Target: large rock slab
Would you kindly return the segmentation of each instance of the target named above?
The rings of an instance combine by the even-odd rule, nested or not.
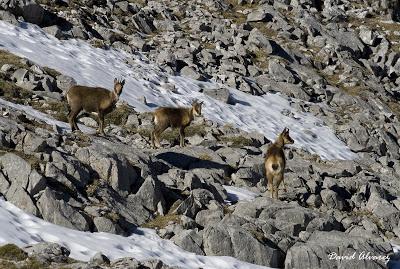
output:
[[[340,230],[341,226],[335,219],[330,217],[325,214],[309,209],[300,206],[292,203],[291,204],[265,197],[260,197],[250,202],[240,202],[237,204],[233,214],[243,218],[251,218],[271,222],[283,232],[289,236],[299,236],[301,231],[307,231],[311,232],[317,230],[322,230],[326,231],[335,230]]]
[[[37,216],[39,216],[39,212],[34,202],[31,197],[24,188],[21,187],[18,183],[14,182],[5,194],[5,197],[7,200],[23,210],[27,213]]]
[[[61,197],[52,190],[50,188],[46,188],[44,192],[38,200],[37,205],[43,217],[43,219],[52,223],[63,226],[68,228],[75,229],[83,231],[88,231],[90,228],[88,217],[67,203],[63,198],[68,198],[66,197]]]
[[[51,154],[52,160],[52,164],[65,174],[67,174],[73,183],[75,185],[79,188],[84,188],[88,183],[91,179],[89,169],[83,165],[79,160],[72,156],[67,155],[57,151],[53,151]]]
[[[206,255],[225,256],[231,256],[247,262],[265,266],[276,267],[282,268],[284,256],[282,252],[276,248],[265,243],[263,244],[253,237],[251,233],[239,227],[227,227],[224,225],[217,224],[206,227],[203,233],[203,239],[204,251]]]
[[[205,79],[203,75],[200,73],[194,68],[189,66],[184,66],[180,71],[181,75],[185,77],[190,78],[194,80],[199,80],[201,81]]]
[[[27,252],[30,257],[33,257],[44,263],[55,262],[67,262],[69,254],[70,254],[70,250],[63,246],[57,244],[55,243],[44,242],[40,243],[26,246],[22,249],[26,252]]]
[[[79,160],[89,165],[95,171],[96,171],[101,179],[107,180],[108,184],[113,187],[113,189],[122,194],[126,195],[131,192],[133,185],[138,178],[138,174],[127,158],[122,154],[117,154],[118,150],[108,148],[99,143],[95,143],[88,147],[78,149],[76,156]]]
[[[31,195],[33,196],[46,187],[46,179],[37,172],[36,170],[32,169],[31,164],[27,161],[21,157],[13,153],[7,153],[0,157],[0,164],[3,172],[9,182],[14,183],[18,185],[25,190]]]
[[[205,255],[202,249],[201,250],[202,241],[202,237],[194,230],[185,230],[171,238],[172,241],[179,246],[184,249],[190,252],[195,253],[198,255]]]
[[[248,14],[247,17],[246,21],[249,22],[263,22],[272,21],[276,12],[272,7],[265,5],[263,7],[253,11]]]
[[[224,88],[220,88],[218,89],[205,89],[204,88],[203,93],[215,99],[224,103],[230,104],[234,104],[233,99],[232,101],[231,95],[229,89]]]
[[[386,257],[392,252],[391,244],[386,242],[369,240],[362,237],[351,236],[345,233],[336,231],[326,232],[317,231],[311,235],[307,242],[303,243],[298,242],[291,248],[287,252],[285,263],[285,269],[306,268],[361,268],[373,269],[380,268],[386,268],[385,260],[381,260]],[[368,257],[382,257],[380,260],[376,260],[368,259]],[[334,258],[340,256],[347,256],[350,258],[342,259]]]
[[[140,204],[147,209],[153,212],[157,211],[162,209],[165,203],[162,191],[162,187],[161,182],[148,176],[135,195],[130,195],[130,201],[132,202],[136,200],[138,204]],[[159,212],[162,213],[164,212]]]

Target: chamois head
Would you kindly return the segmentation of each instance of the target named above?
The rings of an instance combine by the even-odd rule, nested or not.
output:
[[[117,96],[121,96],[120,95],[122,92],[123,87],[125,83],[125,80],[119,81],[116,77],[114,80],[114,91]]]
[[[193,115],[197,116],[201,116],[201,114],[202,106],[203,102],[199,102],[196,100],[192,102],[192,107]]]
[[[285,127],[285,128],[279,136],[281,140],[282,139],[284,145],[287,144],[293,144],[294,142],[294,141],[289,135],[289,129]]]

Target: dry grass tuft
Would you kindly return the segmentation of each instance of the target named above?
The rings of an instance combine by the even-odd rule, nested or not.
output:
[[[150,221],[143,225],[142,226],[143,228],[160,229],[164,228],[170,223],[175,223],[180,224],[181,222],[181,216],[176,214],[168,214],[163,216],[159,215],[154,219]]]
[[[13,244],[7,244],[0,247],[0,258],[8,260],[17,261],[22,261],[26,259],[27,259],[28,255],[22,250],[17,246]]]

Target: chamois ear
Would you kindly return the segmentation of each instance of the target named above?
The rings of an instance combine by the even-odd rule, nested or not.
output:
[[[114,84],[115,86],[118,82],[117,78],[114,78]]]
[[[284,134],[289,133],[289,130],[286,126],[283,131],[283,133],[286,133]]]
[[[124,86],[125,82],[125,79],[121,81],[121,85]]]

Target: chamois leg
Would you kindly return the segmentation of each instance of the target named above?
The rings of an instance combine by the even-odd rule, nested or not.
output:
[[[98,113],[99,128],[99,132],[101,135],[105,135],[104,130],[104,113],[100,111]]]
[[[275,199],[276,198],[275,195],[277,194],[276,179],[276,175],[272,175],[271,178],[272,178],[270,186],[271,198]]]
[[[161,133],[165,131],[168,127],[168,125],[156,125],[154,128],[154,129],[151,136],[152,136],[152,143],[154,148],[160,148],[161,146],[160,141],[160,137]]]
[[[271,192],[270,193],[272,199],[273,197],[273,175],[271,173],[270,174],[266,168],[266,172],[267,186],[267,191]]]
[[[185,127],[180,127],[179,133],[180,135],[180,147],[184,147],[185,145],[185,140],[184,142],[185,134]]]
[[[82,110],[80,109],[75,109],[71,108],[71,110],[68,115],[68,120],[72,131],[78,130],[78,131],[80,130],[76,122],[76,118],[79,113]]]
[[[156,125],[151,133],[151,139],[152,147],[155,149],[160,147],[160,144],[158,136],[158,131],[159,129]]]
[[[68,111],[67,115],[67,119],[69,119],[71,113],[71,109],[68,103],[67,107]]]
[[[72,121],[71,120],[71,114],[72,112],[69,108],[69,111],[67,115],[67,118],[70,125],[71,130],[74,131],[74,126]]]
[[[287,186],[285,182],[284,177],[282,177],[283,191],[286,192],[287,192]]]
[[[153,131],[151,133],[151,140],[152,148],[156,148],[154,139],[155,135],[155,129],[153,129]]]
[[[271,198],[276,199],[277,199],[277,190],[276,186],[273,185],[272,187],[271,194]]]
[[[153,130],[150,135],[152,148],[155,148],[154,137],[154,130]]]
[[[283,173],[281,173],[277,175],[274,178],[274,191],[273,195],[275,199],[279,199],[278,197],[278,193],[280,184],[283,180]]]
[[[75,130],[81,131],[80,130],[77,124],[77,118],[76,115],[73,121],[74,126]]]

